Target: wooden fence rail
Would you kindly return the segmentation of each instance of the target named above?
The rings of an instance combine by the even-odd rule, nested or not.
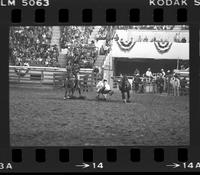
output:
[[[62,84],[62,78],[66,70],[65,68],[45,67],[38,67],[14,66],[9,66],[9,82],[12,83],[25,83],[42,84],[40,85],[46,84],[56,86],[58,86]],[[93,88],[95,84],[94,80],[93,71],[92,69],[80,69],[80,71],[78,75],[79,78],[81,83],[83,82],[83,78],[87,73],[88,77],[88,86],[92,88]]]

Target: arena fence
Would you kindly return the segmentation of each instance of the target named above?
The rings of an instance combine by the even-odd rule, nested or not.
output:
[[[12,83],[36,84],[45,85],[52,85],[55,87],[62,86],[63,84],[63,76],[66,71],[66,69],[65,68],[49,67],[42,67],[28,66],[30,67],[24,66],[9,66],[9,82]],[[80,80],[81,84],[83,83],[83,77],[86,75],[88,75],[88,82],[87,80],[88,87],[92,89],[93,88],[95,84],[94,80],[93,71],[92,69],[80,69],[80,71],[78,75]]]

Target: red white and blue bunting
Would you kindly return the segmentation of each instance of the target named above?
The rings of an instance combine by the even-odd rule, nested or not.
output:
[[[124,41],[123,39],[118,40],[120,39],[116,40],[116,41],[119,47],[122,51],[130,51],[134,46],[136,42],[134,42],[132,38],[128,41]]]
[[[158,52],[161,54],[167,53],[171,48],[172,44],[171,42],[154,42],[154,44]]]
[[[125,52],[129,51],[135,46],[136,42],[132,40],[134,39],[132,38],[129,40],[124,41],[123,38],[119,39],[120,38],[115,38],[115,40],[117,44],[120,49],[121,50]],[[162,54],[166,53],[171,49],[172,45],[172,43],[167,41],[163,42],[154,42],[155,47],[158,52],[158,53]]]

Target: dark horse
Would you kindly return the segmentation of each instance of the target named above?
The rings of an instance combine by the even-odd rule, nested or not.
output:
[[[64,75],[64,82],[65,92],[64,99],[68,98],[72,98],[74,94],[75,91],[78,90],[79,94],[80,97],[81,93],[80,83],[78,79],[77,75],[75,75],[75,79],[72,73],[68,73]]]
[[[119,83],[119,90],[121,91],[122,95],[122,99],[124,103],[129,102],[130,102],[130,95],[131,85],[129,81],[128,82],[128,78],[125,74],[121,79]],[[127,94],[127,98],[126,99],[125,92]]]
[[[73,95],[75,91],[78,91],[80,97],[81,95],[81,87],[80,82],[78,78],[77,74],[75,74],[75,78],[74,82],[73,93]]]

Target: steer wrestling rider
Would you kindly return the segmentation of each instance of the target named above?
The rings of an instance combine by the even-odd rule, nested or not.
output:
[[[107,94],[112,95],[113,93],[113,92],[110,87],[110,86],[107,81],[108,80],[104,79],[100,81],[99,81],[96,87],[97,89],[97,99],[98,99],[100,94],[102,94],[103,95],[105,100],[106,100],[107,96]]]

